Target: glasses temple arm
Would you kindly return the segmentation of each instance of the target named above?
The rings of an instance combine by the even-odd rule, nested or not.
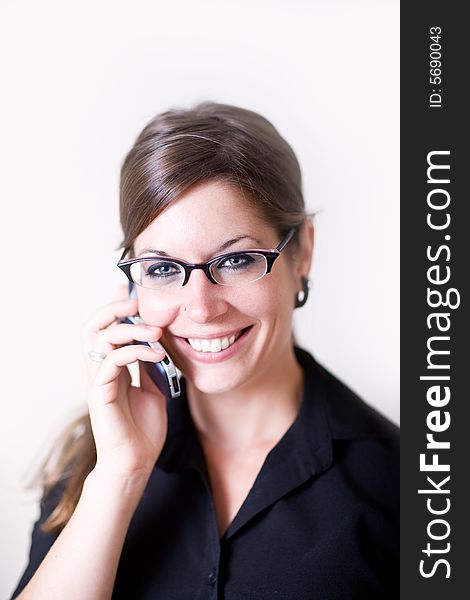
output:
[[[280,243],[277,247],[276,249],[280,252],[287,244],[292,238],[295,232],[295,227],[294,227],[289,230],[289,231],[286,236]]]

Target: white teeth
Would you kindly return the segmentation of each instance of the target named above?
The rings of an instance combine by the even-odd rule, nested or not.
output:
[[[199,339],[194,339],[188,338],[188,343],[198,351],[201,351],[202,349],[201,344],[201,340]]]
[[[188,338],[188,342],[195,350],[205,352],[209,352],[216,353],[226,349],[234,343],[241,333],[241,331],[236,334],[228,337],[210,339]]]
[[[222,348],[221,349],[222,343],[221,345],[222,340],[220,339],[215,339],[211,341],[210,348],[211,352],[219,352]]]

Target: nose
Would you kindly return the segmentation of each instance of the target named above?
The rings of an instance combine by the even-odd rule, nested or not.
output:
[[[185,315],[195,322],[200,323],[204,323],[213,321],[222,316],[227,312],[228,304],[224,297],[224,286],[216,285],[210,282],[205,273],[201,270],[193,270],[187,284],[181,288],[181,308],[185,310]]]

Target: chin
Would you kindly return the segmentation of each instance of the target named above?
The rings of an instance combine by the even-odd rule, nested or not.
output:
[[[223,394],[240,387],[245,378],[238,381],[238,378],[221,373],[217,374],[206,368],[206,372],[204,373],[191,369],[189,373],[183,372],[185,376],[194,387],[202,393],[210,395]]]

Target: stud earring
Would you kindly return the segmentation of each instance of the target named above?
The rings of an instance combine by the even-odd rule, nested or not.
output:
[[[294,308],[298,308],[304,306],[308,298],[309,290],[311,283],[310,279],[303,276],[301,278],[302,285],[302,289],[298,291],[296,295],[295,300]]]

